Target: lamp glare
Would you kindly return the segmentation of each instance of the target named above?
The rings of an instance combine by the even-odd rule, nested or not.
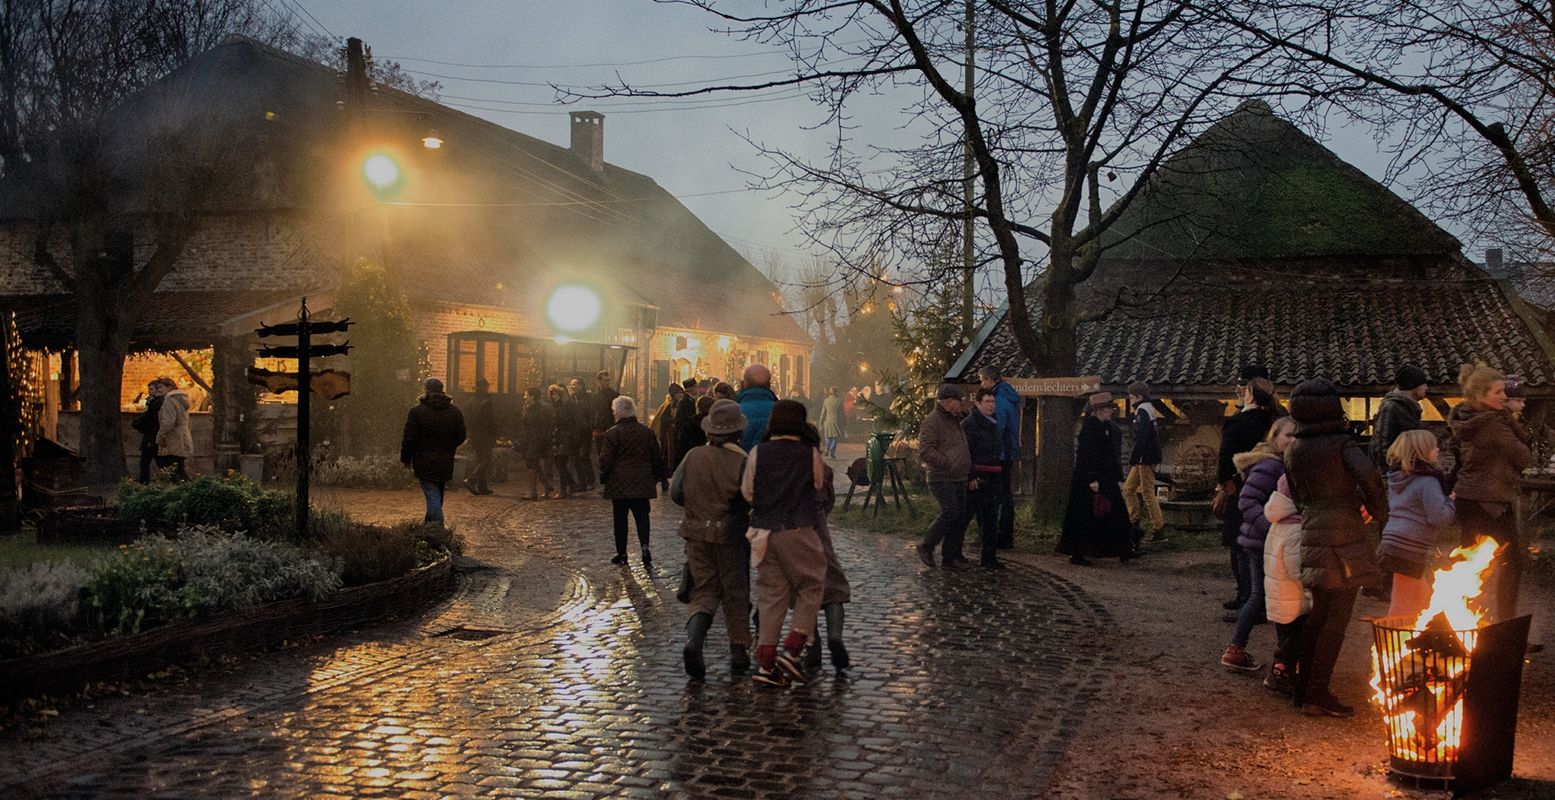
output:
[[[559,287],[553,291],[546,305],[547,317],[558,330],[569,332],[577,332],[593,327],[600,319],[602,308],[600,299],[597,293],[585,286],[569,285]]]
[[[367,158],[363,165],[364,175],[368,182],[377,188],[382,189],[390,187],[397,183],[400,176],[399,169],[393,159],[386,155],[378,154]]]

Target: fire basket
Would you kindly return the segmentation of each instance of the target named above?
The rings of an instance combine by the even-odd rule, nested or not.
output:
[[[1492,624],[1482,624],[1484,612],[1476,603],[1494,554],[1494,543],[1486,538],[1477,547],[1455,550],[1453,565],[1436,573],[1430,606],[1417,617],[1386,617],[1374,619],[1373,688],[1388,732],[1391,776],[1398,781],[1422,787],[1450,786],[1456,795],[1478,790],[1511,776],[1522,668],[1531,617],[1525,616]]]

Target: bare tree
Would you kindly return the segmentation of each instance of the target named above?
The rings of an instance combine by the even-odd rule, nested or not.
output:
[[[1334,100],[1336,109],[1391,135],[1394,175],[1412,173],[1422,202],[1436,215],[1458,221],[1474,234],[1497,238],[1537,232],[1535,248],[1546,251],[1555,240],[1555,5],[1513,0],[1341,0],[1318,3],[1261,1],[1215,12],[1227,23],[1280,48],[1286,71]]]
[[[996,285],[1008,301],[1009,324],[1023,354],[1040,374],[1071,375],[1077,370],[1077,288],[1092,275],[1103,252],[1103,235],[1142,190],[1164,158],[1188,137],[1225,114],[1248,93],[1266,96],[1282,89],[1270,82],[1246,83],[1275,46],[1218,19],[1219,8],[1203,9],[1178,0],[1078,3],[1071,0],[989,0],[975,3],[977,68],[971,93],[964,80],[966,0],[786,0],[752,12],[746,4],[704,0],[678,0],[714,14],[722,30],[790,52],[796,67],[793,77],[754,83],[717,83],[681,92],[638,91],[629,83],[570,93],[576,97],[618,94],[673,96],[803,85],[826,111],[835,136],[827,159],[813,162],[776,149],[762,148],[777,167],[759,183],[800,193],[811,238],[835,249],[848,265],[913,260],[924,263],[948,241],[960,241],[960,223],[970,216],[987,231],[978,262],[998,266]],[[866,147],[854,140],[853,102],[892,89],[909,97],[904,123],[922,139],[903,148]],[[1038,495],[1060,498],[1072,461],[1074,408],[1067,400],[1042,404]],[[962,194],[964,150],[971,150],[976,190],[969,205]],[[943,278],[931,270],[916,279],[929,285]]]

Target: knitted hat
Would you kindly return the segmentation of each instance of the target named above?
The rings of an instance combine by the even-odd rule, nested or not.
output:
[[[773,404],[768,423],[768,435],[773,437],[780,436],[803,436],[807,415],[804,405],[795,400],[780,400]]]
[[[1526,398],[1526,384],[1520,376],[1513,374],[1509,374],[1505,376],[1504,388],[1505,396],[1510,399]]]
[[[938,389],[937,396],[937,400],[961,400],[965,398],[965,392],[959,385],[951,383],[945,383]]]
[[[1255,378],[1261,378],[1270,379],[1270,374],[1267,368],[1263,366],[1250,364],[1243,367],[1239,375],[1238,382],[1239,385],[1244,385]]]
[[[723,399],[712,403],[712,408],[701,423],[703,431],[711,435],[722,435],[743,432],[747,425],[747,420],[737,403],[731,400]]]
[[[444,391],[444,384],[439,378],[430,377],[423,380],[423,389],[426,394],[442,394]]]
[[[1411,390],[1427,383],[1427,377],[1423,370],[1413,365],[1404,365],[1396,371],[1395,382],[1398,387],[1405,390]]]
[[[1341,421],[1344,417],[1344,410],[1337,387],[1329,380],[1322,378],[1316,378],[1304,381],[1297,385],[1292,392],[1289,399],[1291,416],[1299,423],[1304,424]]]

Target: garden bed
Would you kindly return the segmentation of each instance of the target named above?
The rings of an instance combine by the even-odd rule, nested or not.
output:
[[[139,521],[124,518],[116,506],[88,506],[82,507],[54,509],[43,512],[37,523],[36,542],[41,545],[92,543],[108,543],[115,544],[132,542],[142,534],[142,525]]]
[[[453,585],[452,555],[404,575],[371,584],[341,589],[315,602],[301,598],[270,603],[249,610],[166,624],[147,631],[0,662],[0,673],[8,679],[0,684],[0,700],[72,691],[88,683],[113,680],[158,670],[168,664],[200,657],[279,645],[286,641],[360,626],[398,613],[418,610],[447,596]]]

